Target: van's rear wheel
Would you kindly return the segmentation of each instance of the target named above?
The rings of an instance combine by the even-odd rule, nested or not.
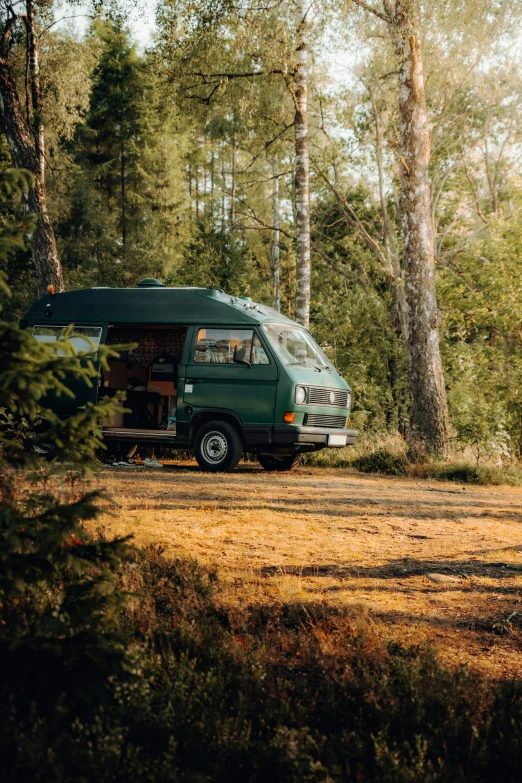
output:
[[[297,460],[298,456],[297,454],[285,455],[278,456],[270,454],[259,454],[258,457],[259,462],[264,469],[268,471],[286,471],[292,468]]]
[[[242,456],[243,448],[241,440],[235,428],[227,422],[218,420],[209,422],[201,427],[196,435],[194,443],[194,453],[199,466],[204,470],[213,472],[228,471],[234,470]]]

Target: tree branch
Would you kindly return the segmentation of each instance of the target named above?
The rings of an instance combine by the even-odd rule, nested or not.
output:
[[[311,247],[312,251],[316,254],[334,271],[350,280],[354,280],[354,275],[349,273],[340,266],[334,261],[315,243],[311,241]],[[367,288],[367,284],[365,280],[359,277],[361,283],[364,288]]]
[[[383,21],[387,23],[391,23],[391,18],[370,5],[362,0],[352,0],[353,3],[364,10],[370,13],[379,18]]]
[[[271,69],[267,71],[255,71],[240,73],[231,72],[215,73],[210,73],[206,74],[201,72],[191,72],[186,74],[186,76],[194,76],[206,79],[224,79],[247,78],[272,74],[283,74],[283,69]]]
[[[364,242],[370,251],[377,259],[381,263],[387,274],[393,275],[389,262],[384,255],[377,241],[370,235],[353,209],[340,194],[335,187],[322,172],[318,170],[319,175],[334,195],[338,202],[346,222],[351,227],[356,228],[359,232]]]

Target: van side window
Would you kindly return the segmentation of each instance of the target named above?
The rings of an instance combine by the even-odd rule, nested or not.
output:
[[[200,329],[198,332],[194,356],[194,362],[203,362],[225,364],[250,363],[250,357],[252,349],[253,331],[240,329]]]
[[[91,353],[97,350],[100,343],[102,331],[102,327],[88,327],[74,326],[71,333],[68,338],[78,353]],[[39,342],[56,342],[66,327],[52,327],[45,325],[35,325],[32,331],[34,338]]]
[[[268,357],[264,348],[258,336],[254,335],[251,361],[253,365],[267,365],[270,363]]]

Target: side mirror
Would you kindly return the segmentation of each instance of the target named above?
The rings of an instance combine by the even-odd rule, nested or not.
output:
[[[240,346],[242,347],[235,346],[233,354],[233,363],[240,363],[245,364],[251,368],[250,354],[250,350],[245,346]]]

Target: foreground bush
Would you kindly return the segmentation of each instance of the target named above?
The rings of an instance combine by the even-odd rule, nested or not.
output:
[[[119,589],[130,591],[127,607],[112,617],[113,631],[127,648],[125,665],[117,672],[101,674],[91,695],[66,687],[67,680],[47,679],[37,658],[11,662],[10,672],[2,669],[0,716],[4,730],[0,742],[4,781],[352,781],[518,781],[522,754],[522,686],[517,683],[495,687],[465,669],[445,670],[429,649],[405,648],[381,638],[376,632],[340,611],[320,606],[257,606],[244,610],[219,608],[216,578],[190,563],[167,560],[153,552],[125,554]],[[28,665],[41,675],[40,696],[17,699]],[[76,583],[73,574],[68,590]]]

